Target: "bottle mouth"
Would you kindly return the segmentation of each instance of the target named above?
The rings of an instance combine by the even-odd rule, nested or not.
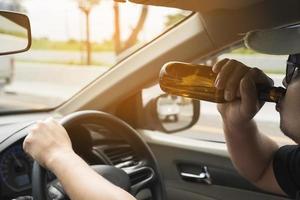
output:
[[[271,101],[276,103],[280,102],[283,97],[284,97],[286,93],[286,89],[282,87],[275,87],[271,89],[269,93],[269,97]]]

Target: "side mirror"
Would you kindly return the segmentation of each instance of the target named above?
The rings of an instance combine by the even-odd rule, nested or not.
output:
[[[0,11],[0,55],[5,55],[18,53],[26,51],[30,48],[31,44],[31,34],[30,23],[28,18],[26,15],[18,13],[6,11]]]
[[[148,117],[147,123],[148,121],[147,126],[149,126],[149,122],[153,123],[151,129],[162,131],[166,133],[172,133],[180,131],[187,129],[191,127],[198,121],[200,113],[200,102],[192,99],[167,94],[163,94],[149,102],[147,106],[148,110],[145,112],[151,113],[151,121]]]

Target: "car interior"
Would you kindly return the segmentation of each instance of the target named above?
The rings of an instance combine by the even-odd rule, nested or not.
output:
[[[197,0],[184,1],[176,0],[130,0],[131,3],[176,8],[192,11],[187,17],[162,34],[120,60],[115,66],[108,70],[62,104],[54,108],[29,111],[22,111],[0,114],[0,199],[13,199],[23,196],[32,196],[36,199],[68,199],[59,182],[53,174],[40,166],[27,155],[22,148],[22,143],[30,128],[36,121],[52,117],[60,121],[62,125],[66,128],[71,139],[74,150],[95,170],[113,183],[125,189],[140,200],[158,200],[162,199],[179,200],[185,199],[194,200],[223,200],[242,199],[246,200],[289,199],[287,197],[262,191],[240,176],[232,164],[224,141],[219,141],[208,139],[196,139],[182,136],[175,133],[181,131],[189,132],[199,119],[205,118],[201,112],[205,109],[206,103],[193,100],[180,100],[182,106],[188,105],[189,121],[180,124],[180,118],[174,117],[179,110],[173,106],[172,99],[158,89],[158,78],[160,70],[165,63],[172,61],[213,64],[218,56],[234,49],[244,47],[244,38],[247,33],[256,30],[272,29],[295,25],[300,22],[300,2],[296,0],[281,1],[277,0],[232,0],[228,1],[220,0],[215,1]],[[145,101],[144,94],[151,89],[155,90],[158,95],[153,95]],[[30,26],[23,23],[22,27],[28,27],[26,33],[30,35]],[[28,50],[31,45],[23,45],[22,51]],[[158,107],[160,103],[169,105],[163,109]],[[205,130],[199,128],[198,135],[204,134]],[[169,128],[170,123],[176,124]],[[9,53],[18,53],[13,50]]]

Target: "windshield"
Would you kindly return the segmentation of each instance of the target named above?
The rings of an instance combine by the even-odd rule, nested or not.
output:
[[[169,8],[145,6],[129,3],[118,3],[106,0],[37,0],[15,1],[8,0],[0,2],[0,9],[18,11],[26,14],[30,17],[32,32],[32,48],[27,52],[10,56],[0,56],[0,113],[34,110],[49,109],[57,107],[69,99],[83,88],[136,49],[159,35],[168,28],[185,18],[191,12]]]

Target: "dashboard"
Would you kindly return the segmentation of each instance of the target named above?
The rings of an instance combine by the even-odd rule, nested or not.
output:
[[[1,191],[1,195],[4,199],[12,195],[12,193],[16,193],[20,195],[24,194],[30,190],[31,186],[31,173],[33,162],[33,160],[23,151],[22,146],[22,142],[18,141],[0,154],[0,174],[1,182],[0,180]]]
[[[83,158],[90,165],[104,164],[113,165],[120,168],[124,168],[139,165],[141,162],[137,153],[125,140],[119,137],[121,133],[117,133],[109,127],[106,127],[102,125],[90,124],[83,124],[68,131],[70,135],[75,152]],[[23,151],[22,145],[24,138],[27,134],[27,129],[30,125],[29,123],[22,128],[10,134],[6,134],[6,138],[2,135],[3,139],[0,144],[0,199],[2,200],[15,198],[21,196],[26,196],[31,195],[31,181],[33,159]],[[50,182],[56,178],[52,173],[48,172],[48,182]]]

